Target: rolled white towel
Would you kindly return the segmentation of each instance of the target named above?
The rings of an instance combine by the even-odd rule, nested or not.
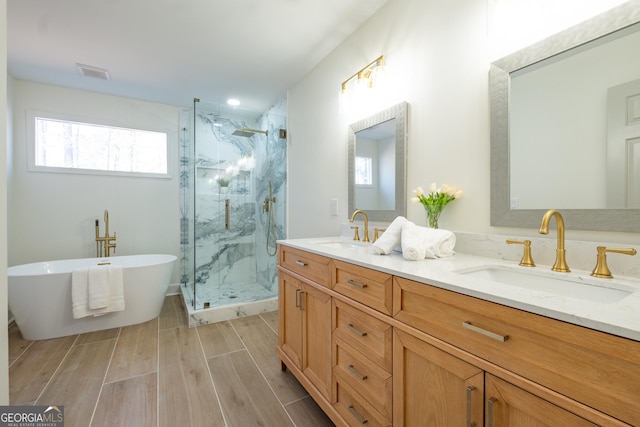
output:
[[[415,261],[424,259],[426,254],[426,247],[424,239],[425,235],[420,229],[425,227],[419,227],[412,222],[408,222],[403,225],[401,235],[401,244],[403,257],[406,259]]]
[[[383,233],[372,245],[372,251],[377,254],[388,254],[401,244],[401,238],[403,225],[409,221],[404,216],[398,216],[393,221],[386,229]]]
[[[418,226],[412,223],[403,225],[402,236],[402,243],[403,257],[408,260],[420,260],[426,258],[437,258],[450,256],[455,254],[454,249],[456,241],[455,234],[447,230],[427,228]]]
[[[455,254],[454,249],[456,241],[456,237],[454,233],[449,230],[425,228],[425,258],[438,258],[450,256]]]

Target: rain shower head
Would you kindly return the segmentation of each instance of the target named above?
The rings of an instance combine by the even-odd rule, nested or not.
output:
[[[261,133],[265,135],[268,135],[268,131],[264,130],[260,130],[248,128],[242,128],[242,129],[234,131],[232,134],[236,136],[249,137],[253,136],[256,133]]]

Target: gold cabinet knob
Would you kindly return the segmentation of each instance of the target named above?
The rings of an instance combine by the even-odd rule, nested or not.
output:
[[[506,242],[508,244],[521,244],[524,246],[524,250],[522,258],[519,265],[529,267],[535,267],[535,263],[532,257],[531,252],[531,240],[521,240],[507,239]]]

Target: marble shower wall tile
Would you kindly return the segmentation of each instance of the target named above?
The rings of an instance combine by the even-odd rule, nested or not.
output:
[[[275,239],[285,238],[286,150],[286,139],[281,138],[280,129],[286,129],[286,117],[279,112],[286,111],[286,104],[283,100],[254,122],[224,116],[204,110],[197,110],[195,123],[196,131],[193,135],[193,111],[185,111],[181,118],[183,129],[180,139],[181,187],[181,259],[182,267],[181,282],[192,286],[195,279],[199,301],[201,291],[208,294],[226,293],[241,301],[254,301],[253,292],[260,298],[275,296],[277,291],[276,256],[269,253],[275,253]],[[257,133],[250,137],[233,136],[233,132],[244,127],[266,130],[268,135]],[[270,196],[269,183],[271,183],[271,197],[276,197],[272,212],[263,211],[264,199]],[[231,179],[228,189],[221,188],[217,181],[220,176]],[[255,292],[244,284],[260,284]],[[208,295],[207,300],[221,300]],[[228,226],[225,212],[229,209]],[[195,156],[192,139],[196,142]],[[192,288],[186,294],[193,294]],[[237,284],[238,292],[233,291]]]

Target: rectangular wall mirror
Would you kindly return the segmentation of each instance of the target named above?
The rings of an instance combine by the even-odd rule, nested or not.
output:
[[[587,230],[640,232],[640,54],[640,0],[631,0],[598,16],[493,63],[490,72],[491,128],[491,226],[538,227],[545,210],[561,209],[569,228]]]
[[[406,216],[406,133],[408,104],[403,102],[350,125],[348,135],[348,204],[350,213],[357,209],[365,210],[370,221],[391,221],[398,216]]]

